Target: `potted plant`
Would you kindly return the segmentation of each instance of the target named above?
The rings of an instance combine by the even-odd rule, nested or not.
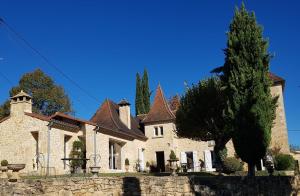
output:
[[[125,160],[125,169],[127,173],[129,169],[129,167],[130,163],[129,165],[129,159],[127,157]]]
[[[170,162],[170,166],[171,174],[172,176],[176,176],[177,174],[176,175],[177,164],[178,158],[177,158],[175,153],[172,149],[171,152],[169,156],[169,160],[168,161]]]
[[[73,142],[72,149],[70,153],[70,158],[72,158],[71,162],[70,160],[71,173],[79,173],[81,170],[84,164],[85,164],[84,159],[84,149],[85,147],[83,142],[79,140]]]
[[[5,179],[9,177],[7,175],[8,165],[8,161],[6,160],[2,160],[1,163],[1,169],[2,173],[1,178],[4,178],[2,179],[6,178]]]
[[[149,173],[150,173],[150,164],[147,160],[146,165],[146,172]]]

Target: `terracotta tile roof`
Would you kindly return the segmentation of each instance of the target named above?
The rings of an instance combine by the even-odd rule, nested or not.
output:
[[[50,121],[51,117],[40,114],[35,113],[31,113],[25,112],[25,115],[30,116],[34,118],[35,118],[45,121]]]
[[[4,117],[0,119],[0,123],[4,122],[5,121],[11,117],[9,116],[5,117]]]
[[[60,120],[64,119],[68,119],[68,120],[77,122],[82,123],[88,124],[96,126],[96,123],[94,123],[90,121],[85,120],[77,118],[74,117],[60,112],[57,112],[49,118],[54,119]]]
[[[36,113],[31,113],[25,112],[25,115],[45,121],[55,120],[71,124],[78,124],[83,123],[92,125],[96,126],[96,124],[90,121],[79,119],[74,117],[60,112],[56,112],[56,113],[50,116],[48,116]]]
[[[127,136],[133,138],[131,139],[135,139],[146,140],[147,139],[140,129],[139,128],[139,124],[131,115],[131,129],[130,129],[123,123],[121,121],[119,117],[119,105],[118,105],[112,101],[107,99],[96,112],[90,121],[97,124],[97,125],[110,131],[106,133],[111,134],[116,134],[121,137],[123,136]]]
[[[156,93],[153,104],[149,112],[146,116],[142,121],[144,123],[151,123],[158,122],[171,121],[175,120],[175,116],[171,110],[165,98],[162,90],[160,85],[159,85],[156,91]]]
[[[273,73],[270,72],[269,75],[270,79],[272,80],[274,85],[281,84],[284,90],[285,84],[285,80],[282,78],[278,76]]]

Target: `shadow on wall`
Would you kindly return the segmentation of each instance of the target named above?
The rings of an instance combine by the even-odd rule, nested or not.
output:
[[[128,196],[139,196],[141,195],[141,191],[140,182],[138,178],[134,177],[124,177],[123,180],[123,194],[121,195]]]
[[[300,192],[299,182],[300,182],[299,176],[291,177],[293,176],[260,176],[252,177],[230,176],[217,176],[213,177],[195,176],[189,176],[190,187],[192,192],[196,195],[264,195],[277,196],[290,195],[298,195]]]

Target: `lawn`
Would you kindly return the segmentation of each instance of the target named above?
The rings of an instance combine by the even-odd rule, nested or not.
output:
[[[132,173],[128,172],[126,173],[99,173],[98,176],[101,177],[131,177],[152,176],[170,176],[170,173],[166,172],[162,173],[146,173],[138,172]],[[211,176],[211,177],[220,175],[225,176],[247,176],[247,172],[245,171],[240,171],[242,172],[238,172],[228,175],[222,173],[220,174],[216,172],[196,172],[178,173],[178,176],[204,176],[206,177]],[[63,178],[78,177],[82,177],[82,178],[86,177],[90,177],[93,175],[89,173],[87,174],[79,173],[81,174],[67,174],[63,175],[49,176],[47,177],[38,175],[28,176],[24,176],[21,178],[26,179],[33,179],[52,178]],[[255,176],[267,176],[269,175],[267,171],[257,171]],[[286,176],[287,174],[283,171],[275,171],[273,175],[276,176]]]

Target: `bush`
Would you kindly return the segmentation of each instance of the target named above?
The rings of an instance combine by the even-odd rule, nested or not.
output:
[[[8,165],[8,161],[6,160],[2,160],[1,162],[1,166],[7,166]]]
[[[84,160],[81,160],[79,159],[83,159],[85,156],[84,150],[85,146],[83,142],[78,140],[79,141],[74,141],[72,145],[72,149],[69,156],[71,157],[69,158],[75,158],[79,160],[71,160],[70,162],[70,166],[72,167],[73,172],[78,172],[75,170],[82,168],[84,165],[85,164]]]
[[[221,160],[223,162],[227,157],[227,155],[228,151],[226,147],[225,148],[219,151],[220,162]]]
[[[237,158],[233,157],[228,157],[227,159],[226,157],[223,163],[223,167],[224,173],[227,173],[228,174],[243,170],[243,165]]]
[[[169,156],[170,160],[176,160],[177,158],[175,153],[172,149],[171,152]]]
[[[275,156],[275,169],[278,170],[293,170],[295,165],[295,161],[293,157],[291,155],[287,154],[279,154]]]
[[[150,167],[150,164],[147,160],[146,165],[146,167]]]
[[[125,160],[125,164],[126,166],[131,165],[129,163],[129,159],[127,157]]]

